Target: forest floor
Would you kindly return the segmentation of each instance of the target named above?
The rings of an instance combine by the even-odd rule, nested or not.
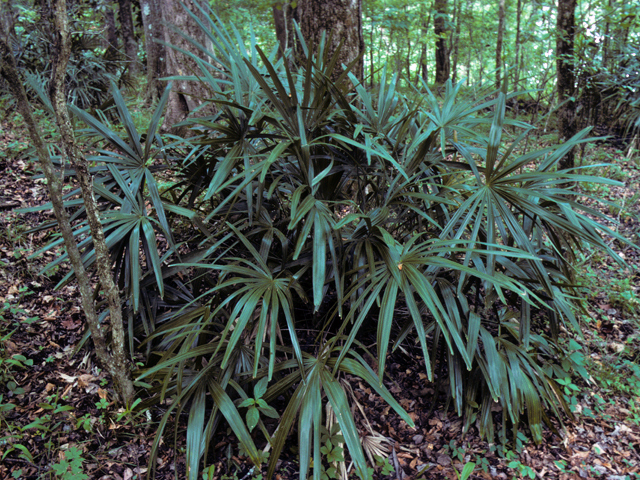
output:
[[[26,133],[20,126],[5,121],[0,130],[0,349],[0,479],[136,479],[146,477],[149,454],[161,412],[150,411],[134,417],[114,403],[109,379],[96,365],[92,350],[82,345],[85,326],[76,287],[72,284],[56,290],[56,283],[64,276],[63,266],[45,276],[39,273],[56,255],[51,251],[32,259],[28,257],[52,239],[49,231],[26,233],[28,229],[53,219],[50,211],[19,214],[15,209],[46,204],[47,196],[43,180],[33,178],[34,165],[27,157]],[[578,349],[586,358],[587,379],[577,378],[563,386],[576,418],[567,420],[554,433],[547,428],[543,444],[535,445],[521,432],[515,443],[489,444],[481,439],[475,426],[462,436],[463,421],[443,403],[434,403],[434,388],[425,383],[419,357],[399,351],[390,359],[393,380],[388,387],[416,422],[413,429],[394,415],[370,390],[354,380],[352,388],[373,430],[386,437],[390,466],[376,471],[376,478],[455,479],[467,463],[475,463],[471,479],[548,478],[564,480],[586,478],[614,480],[640,478],[640,251],[614,241],[611,246],[629,263],[626,269],[598,253],[586,252],[578,270],[585,287],[583,326],[584,337],[565,332],[567,347]],[[587,184],[585,192],[619,203],[620,207],[600,205],[617,222],[610,225],[638,245],[640,230],[640,157],[602,144],[588,146],[585,159],[593,163],[612,163],[599,174],[625,182],[624,188]],[[210,459],[215,471],[212,478],[235,480],[260,480],[259,472],[253,472],[239,452],[234,438],[222,429]],[[156,462],[156,479],[185,478],[184,438],[174,447],[171,433],[162,442]],[[280,463],[275,479],[297,478],[295,461]]]

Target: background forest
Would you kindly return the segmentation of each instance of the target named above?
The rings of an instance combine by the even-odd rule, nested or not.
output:
[[[432,1],[302,0],[298,2],[54,1],[0,2],[0,52],[3,162],[0,357],[1,476],[17,478],[271,478],[472,478],[476,477],[633,478],[639,472],[640,410],[638,263],[640,139],[640,4],[631,2]]]

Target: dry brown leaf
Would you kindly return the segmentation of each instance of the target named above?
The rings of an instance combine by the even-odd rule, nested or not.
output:
[[[83,374],[78,377],[78,386],[79,386],[83,388],[87,387],[91,382],[96,379],[96,377],[90,374]]]
[[[68,383],[74,383],[77,379],[79,377],[70,376],[63,373],[59,373],[59,376]]]

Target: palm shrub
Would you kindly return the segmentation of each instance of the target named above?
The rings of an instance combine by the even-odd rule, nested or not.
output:
[[[611,130],[628,142],[640,131],[640,95],[637,88],[640,84],[639,61],[636,53],[640,47],[637,41],[624,49],[615,59],[618,66],[613,72],[605,69],[596,76],[595,82],[603,91],[601,118],[613,119],[610,123]]]
[[[581,170],[556,171],[558,160],[587,137],[585,130],[561,146],[527,152],[521,145],[531,127],[506,119],[504,92],[474,103],[457,100],[460,85],[447,84],[443,98],[438,98],[424,85],[417,85],[421,101],[409,101],[396,91],[397,76],[383,79],[375,97],[346,70],[333,83],[330,79],[338,61],[320,45],[295,67],[262,52],[253,38],[248,48],[213,19],[206,24],[194,15],[211,40],[210,61],[197,60],[202,71],[189,78],[208,83],[218,114],[187,121],[194,135],[166,144],[156,132],[164,103],[163,98],[145,135],[137,132],[117,87],[112,92],[126,136],[77,108],[73,110],[94,136],[93,174],[117,277],[128,316],[131,352],[146,355],[138,380],[151,393],[143,408],[171,399],[159,426],[151,460],[152,466],[163,431],[174,416],[186,416],[188,478],[195,479],[222,418],[229,424],[247,456],[259,466],[270,448],[268,472],[271,476],[291,431],[297,430],[301,478],[322,473],[322,425],[336,421],[358,476],[368,477],[366,455],[372,458],[371,434],[362,437],[349,384],[355,376],[372,387],[410,426],[413,422],[387,389],[386,362],[390,352],[403,344],[419,346],[428,381],[444,381],[456,411],[492,442],[495,434],[493,402],[502,406],[502,437],[510,424],[516,432],[523,419],[536,442],[542,441],[542,425],[571,414],[556,380],[568,376],[572,359],[561,350],[559,335],[561,328],[579,330],[573,306],[579,293],[573,282],[572,261],[586,244],[614,254],[602,235],[619,237],[598,223],[600,213],[582,204],[573,186],[583,181],[617,184],[611,180],[589,176]],[[88,267],[94,260],[82,214],[69,195]],[[279,398],[287,402],[279,413],[268,406]],[[506,127],[523,131],[513,138]],[[375,352],[365,347],[374,338]]]

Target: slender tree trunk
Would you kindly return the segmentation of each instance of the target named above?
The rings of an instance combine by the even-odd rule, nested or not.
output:
[[[120,24],[121,33],[124,46],[126,60],[128,63],[128,76],[132,78],[139,73],[139,68],[138,55],[137,57],[138,46],[136,41],[132,17],[131,4],[131,0],[118,0],[119,9],[118,12],[118,17]]]
[[[418,71],[416,77],[416,83],[422,78],[427,82],[426,75],[426,45],[424,41],[421,47],[421,51],[419,59]]]
[[[411,75],[411,54],[412,56],[411,49],[411,38],[410,34],[411,28],[407,28],[407,45],[406,66],[406,75],[407,81],[410,81]],[[405,6],[405,10],[406,12],[406,8]]]
[[[273,4],[272,11],[276,36],[278,43],[278,59],[283,57],[287,48],[287,27],[285,15],[285,9],[287,4],[277,3],[279,4]]]
[[[112,277],[110,254],[106,242],[93,189],[92,181],[88,169],[88,163],[79,152],[66,105],[65,80],[66,68],[70,57],[71,47],[67,17],[66,0],[57,0],[55,16],[58,41],[56,46],[57,54],[54,58],[54,66],[51,84],[51,98],[61,139],[62,152],[70,161],[75,171],[80,186],[95,251],[98,278],[107,298],[112,336],[112,375],[123,399],[127,404],[133,399],[134,391],[130,376],[125,346],[125,338],[119,292]]]
[[[603,53],[602,64],[604,68],[608,68],[609,58],[609,45],[610,41],[609,37],[610,33],[610,26],[609,15],[604,15],[605,27],[604,37],[603,44]],[[608,12],[611,12],[612,8],[612,0],[608,0]]]
[[[453,43],[453,58],[452,75],[452,79],[453,83],[457,83],[457,73],[459,57],[459,41],[461,33],[461,4],[462,0],[455,0],[454,4],[455,20],[455,33]]]
[[[513,89],[517,91],[518,89],[520,78],[520,71],[521,65],[519,57],[520,55],[521,31],[522,0],[517,0],[516,27],[515,52],[515,63],[514,67],[515,71],[514,73],[515,77],[514,85]],[[516,114],[517,112],[517,102],[516,104]]]
[[[436,74],[435,83],[440,85],[446,82],[450,77],[450,65],[449,52],[446,39],[447,33],[445,22],[447,14],[447,0],[434,0],[434,6],[436,13],[434,19],[434,30],[436,37],[435,59],[436,61]]]
[[[575,92],[574,57],[575,11],[578,0],[558,0],[556,51],[557,61],[556,65],[557,71],[557,81],[558,103],[564,103],[558,112],[558,124],[561,142],[567,140],[576,133],[575,110],[576,103],[573,99]],[[574,168],[574,153],[572,149],[559,163],[559,168]]]
[[[146,74],[147,80],[146,93],[146,97],[149,103],[153,104],[157,101],[162,92],[162,86],[158,80],[166,75],[165,58],[166,53],[164,45],[157,42],[164,40],[164,35],[160,5],[160,0],[140,0],[140,5],[144,31],[145,47],[147,58],[147,70]]]
[[[108,66],[110,73],[115,73],[117,69],[117,61],[119,58],[119,45],[116,27],[115,14],[111,3],[107,3],[103,14],[106,28],[106,41],[104,57],[109,63]]]
[[[421,10],[421,32],[422,40],[420,60],[419,71],[419,76],[423,79],[425,83],[428,83],[428,76],[427,53],[427,42],[428,30],[431,18],[431,13],[425,17],[425,8],[424,4]]]
[[[362,82],[363,74],[363,63],[361,55],[364,50],[364,43],[362,33],[362,15],[361,0],[301,0],[297,4],[301,30],[307,44],[316,48],[319,44],[322,33],[326,32],[327,38],[331,32],[331,43],[328,47],[328,52],[331,56],[342,41],[342,47],[339,54],[338,65],[342,64],[347,65],[360,56],[359,60],[354,67],[352,71],[357,78]],[[342,72],[338,67],[331,78],[335,80]]]
[[[129,406],[135,395],[124,350],[124,331],[122,324],[119,296],[111,278],[109,264],[104,271],[104,263],[109,257],[96,246],[96,252],[101,278],[105,273],[111,283],[102,284],[108,294],[112,333],[112,353],[108,352],[106,334],[98,317],[93,300],[93,291],[88,273],[84,268],[79,250],[74,237],[70,219],[62,200],[62,183],[60,174],[55,169],[32,114],[23,85],[16,68],[12,54],[5,42],[0,38],[0,68],[2,76],[7,82],[16,101],[18,109],[26,123],[31,141],[35,148],[42,169],[45,175],[55,216],[58,222],[67,252],[79,285],[82,306],[90,329],[98,360],[105,369],[113,378],[117,394],[122,402]],[[60,0],[55,21],[61,42],[57,47],[59,58],[53,70],[55,76],[52,80],[53,102],[61,129],[64,153],[74,157],[73,146],[73,138],[68,137],[70,126],[64,95],[64,78],[70,49],[68,39],[68,27],[66,23],[66,9],[65,0]],[[92,227],[92,235],[97,246],[100,241],[99,235],[95,235]],[[57,115],[63,110],[67,118],[62,120]],[[91,191],[89,202],[95,204]],[[104,235],[101,243],[104,247]]]
[[[299,22],[297,6],[293,7],[289,1],[275,2],[272,8],[276,37],[279,43],[278,58],[281,58],[288,49],[292,49],[295,54],[298,42],[294,22]],[[295,55],[288,59],[292,62],[295,61]]]
[[[496,57],[495,61],[496,65],[496,86],[498,90],[501,86],[502,74],[502,53],[503,39],[505,27],[505,0],[499,0],[498,23],[498,30],[496,48]]]
[[[371,20],[370,43],[370,47],[369,51],[370,55],[370,88],[373,89],[374,87],[374,73],[375,69],[374,64],[374,38],[373,34],[375,26],[373,19],[373,14]]]
[[[467,58],[467,85],[471,85],[471,61],[473,49],[474,42],[473,41],[473,35],[472,28],[468,28],[469,36],[469,44]],[[472,0],[468,0],[466,9],[468,13],[472,13]]]
[[[378,40],[377,57],[377,65],[380,65],[382,62],[382,53],[386,51],[385,49],[384,38],[385,38],[384,31],[384,25],[382,21],[380,24],[380,31],[378,36]]]

